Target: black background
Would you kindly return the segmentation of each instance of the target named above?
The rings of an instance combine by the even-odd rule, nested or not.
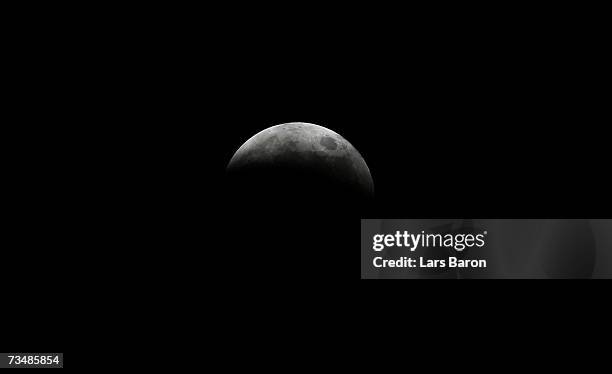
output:
[[[539,33],[489,33],[490,27],[463,32],[415,23],[416,14],[401,22],[358,22],[346,26],[344,14],[325,25],[285,16],[275,23],[257,22],[257,29],[214,24],[205,19],[164,23],[158,28],[137,27],[129,16],[130,31],[109,35],[107,27],[81,41],[59,48],[70,37],[44,40],[45,32],[32,38],[49,46],[24,68],[29,84],[20,87],[36,100],[23,100],[27,123],[50,124],[35,132],[19,125],[21,143],[7,137],[14,147],[23,149],[14,165],[21,175],[30,175],[34,164],[43,184],[17,183],[14,187],[34,211],[49,205],[35,225],[21,204],[12,224],[15,240],[30,239],[25,247],[7,249],[5,281],[11,295],[44,286],[45,299],[31,299],[26,292],[6,303],[5,351],[69,351],[114,331],[108,346],[148,336],[151,332],[140,313],[122,305],[150,311],[146,298],[165,301],[177,309],[207,300],[211,289],[234,286],[206,312],[236,301],[243,303],[233,323],[245,333],[262,326],[250,311],[279,303],[278,320],[297,311],[305,312],[300,328],[324,326],[310,323],[318,316],[340,319],[365,308],[373,313],[338,325],[360,331],[371,324],[377,308],[391,300],[421,300],[411,310],[422,308],[440,297],[443,312],[462,314],[456,305],[479,305],[492,290],[474,286],[478,295],[461,300],[446,298],[457,286],[419,288],[363,286],[357,293],[351,283],[358,280],[359,217],[586,217],[608,217],[609,206],[605,123],[602,118],[601,48],[587,40],[544,29]],[[299,207],[299,197],[290,203],[298,207],[291,215],[278,216],[274,211],[243,212],[224,191],[224,169],[236,149],[253,134],[270,126],[291,121],[312,122],[334,130],[358,148],[371,170],[377,194],[374,206],[335,215]],[[521,316],[524,310],[511,298],[493,309]],[[567,288],[572,304],[595,305]],[[62,210],[62,201],[76,200],[77,209]],[[500,329],[510,335],[513,320],[507,319]],[[542,321],[550,315],[536,312],[531,318]],[[83,224],[93,214],[96,223]],[[506,284],[498,294],[510,293]],[[91,52],[75,46],[92,46]],[[399,312],[382,308],[388,315]]]

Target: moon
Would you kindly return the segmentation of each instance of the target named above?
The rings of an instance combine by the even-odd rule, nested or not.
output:
[[[330,129],[310,123],[294,122],[270,127],[258,133],[246,141],[234,154],[227,167],[228,174],[240,180],[234,182],[243,189],[240,193],[257,191],[258,194],[267,193],[268,197],[280,194],[291,194],[303,197],[341,199],[348,197],[357,197],[372,198],[374,193],[374,185],[368,166],[359,152],[344,138]]]

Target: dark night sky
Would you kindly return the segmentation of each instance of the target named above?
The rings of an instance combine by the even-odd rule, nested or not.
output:
[[[530,32],[525,40],[484,40],[490,26],[464,37],[433,22],[417,23],[420,13],[398,11],[399,19],[388,23],[386,5],[376,16],[368,3],[363,16],[351,14],[357,5],[332,13],[328,4],[314,16],[328,16],[329,30],[300,3],[295,11],[278,17],[276,4],[267,9],[257,2],[254,7],[271,15],[270,20],[235,5],[224,17],[214,11],[181,9],[174,19],[165,5],[159,17],[146,15],[142,6],[132,16],[120,8],[98,25],[88,16],[79,18],[96,29],[93,34],[43,13],[55,24],[36,30],[31,9],[24,13],[28,21],[8,28],[18,51],[6,50],[16,67],[5,70],[16,83],[7,96],[20,104],[8,103],[6,127],[6,160],[7,202],[16,206],[7,216],[3,280],[7,286],[3,340],[9,352],[90,350],[89,340],[101,341],[105,349],[128,342],[131,350],[138,345],[134,337],[156,335],[150,342],[186,342],[183,336],[164,339],[163,330],[194,335],[211,324],[201,318],[214,310],[232,319],[230,326],[242,336],[275,338],[271,326],[281,326],[291,338],[303,336],[293,328],[314,330],[317,341],[336,345],[328,352],[338,353],[337,333],[367,347],[367,355],[379,358],[372,346],[393,347],[384,339],[363,337],[363,330],[396,332],[412,324],[426,325],[418,313],[423,309],[440,313],[430,327],[450,327],[446,332],[420,335],[418,344],[428,349],[427,336],[439,342],[466,327],[460,312],[470,305],[474,316],[493,315],[501,308],[513,315],[493,322],[499,338],[511,335],[517,315],[528,312],[542,335],[557,337],[560,327],[572,329],[565,319],[549,333],[541,326],[562,308],[543,313],[531,304],[513,303],[508,288],[489,292],[447,292],[462,297],[456,301],[428,291],[426,300],[442,300],[443,308],[415,300],[420,290],[412,286],[365,295],[333,282],[358,279],[360,213],[347,217],[319,207],[301,206],[299,198],[271,202],[269,211],[241,211],[224,192],[225,168],[236,149],[256,132],[277,124],[298,121],[320,124],[342,135],[359,150],[371,170],[376,190],[375,204],[365,214],[384,218],[609,217],[610,201],[608,124],[596,111],[610,105],[594,63],[603,59],[588,56],[588,38],[574,38],[582,49],[574,51],[571,40],[551,28],[540,38]],[[558,299],[582,306],[606,301],[605,291],[585,303],[583,293],[564,288]],[[400,308],[384,308],[383,300],[403,300],[410,304]],[[341,322],[328,328],[314,317],[321,315]],[[291,214],[276,215],[275,204],[291,205]],[[132,321],[152,316],[156,329],[146,322],[136,329]],[[597,331],[581,324],[593,317],[575,319],[581,331]],[[114,17],[126,16],[129,30],[123,30]],[[515,39],[519,26],[514,19],[508,29]],[[440,5],[431,17],[439,23]],[[53,34],[62,25],[67,35]],[[479,302],[487,301],[487,308],[477,308]],[[603,43],[591,50],[604,52]],[[587,62],[580,67],[571,57]]]

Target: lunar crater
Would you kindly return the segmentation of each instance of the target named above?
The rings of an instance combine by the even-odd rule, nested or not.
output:
[[[321,146],[322,145],[329,150],[334,150],[337,148],[337,144],[335,140],[332,138],[328,136],[323,136],[320,141]]]

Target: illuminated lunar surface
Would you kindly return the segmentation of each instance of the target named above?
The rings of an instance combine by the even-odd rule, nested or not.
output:
[[[227,167],[228,172],[236,174],[249,173],[251,180],[245,186],[267,180],[275,180],[269,186],[274,189],[276,185],[288,188],[297,188],[302,192],[325,193],[325,189],[340,194],[347,192],[356,192],[364,196],[372,196],[374,192],[373,181],[368,167],[362,156],[348,141],[338,134],[324,127],[307,123],[295,122],[273,126],[258,133],[245,142],[235,153]],[[292,181],[296,182],[291,185],[286,183]]]

